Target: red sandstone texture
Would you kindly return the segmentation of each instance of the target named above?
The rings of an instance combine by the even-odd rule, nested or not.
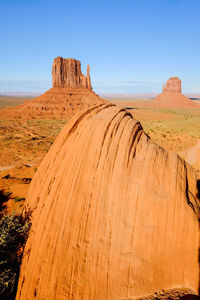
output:
[[[66,118],[70,117],[78,111],[84,108],[90,107],[97,104],[104,103],[109,102],[101,98],[93,92],[90,77],[90,68],[88,64],[87,69],[87,77],[81,71],[81,65],[80,61],[73,59],[65,59],[61,57],[58,57],[54,59],[52,70],[52,75],[53,87],[42,95],[30,101],[28,101],[21,105],[14,107],[0,110],[0,117],[9,119],[16,118],[30,119],[53,118]]]
[[[197,144],[186,150],[181,153],[181,157],[182,155],[184,159],[197,170],[198,179],[200,180],[200,140],[198,140]]]
[[[192,167],[174,153],[165,151],[150,140],[143,130],[141,124],[128,112],[110,104],[104,105],[100,104],[79,113],[70,120],[58,137],[35,174],[29,191],[25,210],[32,210],[32,229],[26,245],[18,287],[17,300],[47,299],[52,300],[69,300],[166,299],[184,299],[180,297],[199,292],[199,205],[196,176]]]
[[[181,94],[181,80],[177,77],[171,77],[171,78],[167,80],[166,84],[166,88],[164,83],[163,86],[163,93],[168,93],[166,92],[175,93]]]
[[[88,64],[87,68],[87,76],[83,75],[81,71],[81,62],[75,59],[65,59],[61,57],[58,57],[54,59],[54,60],[52,68],[52,75],[53,87],[59,87],[76,88],[80,88],[93,90],[92,89],[90,77],[90,68]]]

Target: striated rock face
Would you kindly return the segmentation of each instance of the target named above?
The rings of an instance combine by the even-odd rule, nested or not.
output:
[[[54,59],[54,60],[52,68],[52,75],[53,87],[60,87],[75,88],[92,89],[91,85],[89,64],[87,70],[87,76],[83,75],[81,71],[81,62],[75,59],[65,59],[61,57],[58,57]]]
[[[200,138],[197,143],[197,144],[186,150],[181,153],[180,153],[183,158],[191,165],[194,167],[197,172],[197,176],[199,180],[199,185],[200,183]]]
[[[163,85],[163,89],[162,93],[155,98],[161,105],[162,106],[164,105],[176,107],[195,107],[196,105],[195,103],[191,103],[193,102],[188,98],[181,94],[181,80],[177,77],[171,77],[166,83],[166,87],[164,83]]]
[[[32,211],[32,229],[26,245],[18,287],[17,300],[41,299],[58,300],[86,300],[151,299],[178,299],[185,295],[197,293],[199,285],[199,204],[197,198],[196,177],[193,169],[174,153],[166,151],[154,144],[144,132],[140,123],[131,116],[127,111],[108,104],[109,105],[98,105],[82,112],[72,118],[62,131],[39,167],[31,184],[25,208]]]
[[[171,78],[167,80],[166,84],[166,88],[164,84],[163,86],[163,93],[169,92],[172,93],[177,93],[181,94],[181,80],[177,77],[171,77]]]

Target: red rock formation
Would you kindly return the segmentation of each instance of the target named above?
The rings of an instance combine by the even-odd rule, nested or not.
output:
[[[194,170],[174,153],[166,151],[154,144],[144,132],[140,124],[127,111],[108,104],[95,106],[76,115],[64,128],[39,167],[31,184],[26,204],[26,210],[32,209],[32,229],[26,245],[20,276],[16,300],[46,299],[53,300],[85,300],[148,299],[144,296],[154,295],[156,299],[178,299],[187,294],[197,293],[199,285],[199,203],[197,199],[196,179]]]
[[[88,107],[92,107],[93,105],[100,104],[108,102],[97,95],[90,89],[80,89],[76,88],[72,89],[68,88],[56,88],[54,87],[35,99],[28,102],[20,106],[13,108],[12,111],[15,111],[14,116],[16,115],[16,111],[18,108],[18,115],[17,117],[21,116],[22,118],[33,119],[47,118],[48,119],[55,118],[59,119],[72,117],[76,112]],[[12,116],[10,108],[9,113],[9,118]]]
[[[53,87],[59,87],[88,89],[92,89],[90,79],[89,69],[89,65],[88,64],[87,73],[87,77],[82,74],[81,69],[81,65],[80,61],[73,59],[65,59],[61,57],[58,57],[54,59],[54,60],[52,68],[52,75]]]
[[[181,94],[181,80],[177,77],[171,77],[171,78],[167,80],[166,84],[166,88],[164,84],[163,86],[163,93],[168,93],[166,92],[172,93],[176,93]]]
[[[188,163],[194,167],[197,172],[198,179],[200,180],[200,140],[198,140],[197,144],[186,150],[179,154],[188,162]]]
[[[164,83],[163,85],[163,89],[162,93],[155,98],[155,100],[159,101],[162,107],[164,105],[178,107],[184,107],[195,106],[195,104],[188,98],[181,94],[181,80],[177,77],[171,77],[168,81],[167,79],[166,87]]]
[[[90,89],[92,89],[91,83],[90,72],[90,67],[91,66],[87,65],[87,87]]]
[[[5,119],[6,118],[10,119],[15,118],[32,119],[49,118],[66,118],[70,117],[78,111],[85,108],[101,103],[105,103],[109,102],[101,98],[93,92],[90,77],[90,68],[88,64],[87,69],[87,76],[82,74],[80,61],[73,59],[65,59],[61,57],[58,57],[54,59],[52,70],[52,75],[53,87],[42,95],[30,101],[28,101],[21,105],[14,107],[5,109],[0,111],[0,117]]]

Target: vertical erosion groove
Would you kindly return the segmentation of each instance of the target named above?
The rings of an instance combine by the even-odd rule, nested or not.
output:
[[[29,191],[26,208],[32,210],[32,231],[26,246],[29,256],[24,255],[16,300],[46,299],[53,300],[94,300],[135,299],[145,297],[163,289],[169,290],[181,287],[197,292],[199,284],[199,239],[198,204],[195,174],[176,154],[167,152],[152,142],[144,132],[141,125],[126,110],[110,105],[97,105],[78,114],[65,126],[36,172]]]

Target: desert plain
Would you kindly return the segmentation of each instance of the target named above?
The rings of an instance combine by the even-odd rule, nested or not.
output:
[[[0,125],[0,178],[1,204],[5,210],[10,213],[14,210],[18,212],[22,210],[24,201],[26,197],[29,185],[38,166],[64,126],[68,122],[69,118],[55,119],[26,119],[20,118],[15,120],[6,118],[4,119],[1,114]],[[143,98],[116,98],[107,96],[107,100],[116,105],[125,108],[132,114],[135,119],[140,120],[145,132],[150,136],[153,141],[163,148],[177,153],[191,163],[197,172],[197,176],[200,177],[200,161],[195,157],[187,156],[187,151],[194,147],[200,147],[200,108],[174,108],[152,107],[153,99]],[[10,97],[0,96],[0,109],[21,104],[33,99],[31,98]],[[200,104],[200,99],[190,100],[195,102]],[[145,103],[145,107],[141,107],[141,103]]]

